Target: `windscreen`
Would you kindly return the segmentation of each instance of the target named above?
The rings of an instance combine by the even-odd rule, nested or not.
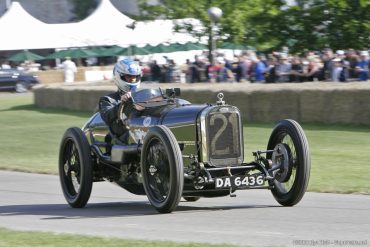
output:
[[[142,89],[137,91],[132,94],[132,97],[135,103],[142,102],[148,102],[152,100],[163,100],[163,97],[161,91],[158,89]]]

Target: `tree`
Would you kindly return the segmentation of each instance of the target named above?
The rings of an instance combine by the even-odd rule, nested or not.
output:
[[[296,4],[287,6],[285,0],[162,0],[160,5],[153,6],[146,4],[146,0],[141,0],[140,5],[142,12],[142,18],[147,19],[164,18],[175,19],[192,17],[200,20],[204,28],[197,29],[190,23],[178,26],[177,30],[185,30],[197,37],[202,37],[210,33],[210,21],[206,11],[211,5],[223,9],[223,15],[218,24],[218,40],[255,46],[259,50],[278,49],[283,46],[289,46],[292,51],[297,52],[307,49],[316,50],[326,47],[337,49],[353,48],[358,49],[367,49],[370,38],[370,0],[312,0],[308,1],[296,0]]]
[[[283,44],[289,45],[288,41],[295,40],[294,44],[290,44],[292,50],[298,51],[304,48],[315,50],[325,47],[330,47],[334,49],[344,49],[348,48],[363,49],[368,47],[370,35],[370,17],[369,19],[370,4],[370,0],[312,0],[300,5],[294,6],[282,11],[274,24],[276,29],[281,28],[282,32],[280,32],[277,38]]]
[[[91,12],[93,10],[97,7],[97,1],[95,0],[73,0],[74,6],[74,12],[76,16],[77,19],[79,20],[83,19],[88,16]]]
[[[162,0],[160,5],[148,5],[145,0],[141,0],[139,4],[141,11],[141,19],[155,19],[160,17],[172,19],[193,18],[200,20],[203,28],[196,27],[190,22],[176,26],[176,30],[185,30],[198,38],[203,37],[210,33],[210,21],[207,12],[208,8],[213,7],[218,7],[222,9],[223,13],[222,18],[219,20],[217,32],[218,40],[242,44],[246,44],[262,48],[273,46],[278,43],[274,36],[269,34],[272,26],[271,24],[281,11],[281,7],[286,3],[281,0],[184,0],[180,1],[176,0]]]

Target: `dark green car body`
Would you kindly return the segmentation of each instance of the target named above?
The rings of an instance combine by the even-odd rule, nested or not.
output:
[[[292,206],[299,202],[305,193],[308,183],[310,171],[310,158],[308,142],[302,128],[296,121],[288,119],[280,121],[272,131],[266,150],[253,152],[254,161],[244,163],[243,125],[240,112],[237,107],[226,104],[223,100],[223,94],[219,93],[214,103],[200,104],[192,104],[185,100],[178,98],[179,90],[171,89],[165,93],[160,90],[146,89],[133,94],[133,104],[129,106],[139,110],[127,117],[125,109],[128,105],[120,104],[118,118],[128,130],[129,137],[127,142],[123,142],[113,134],[98,113],[94,114],[81,129],[76,127],[67,129],[61,143],[59,161],[59,173],[64,195],[68,203],[73,207],[84,207],[89,199],[93,182],[110,181],[132,193],[140,195],[146,195],[154,208],[161,213],[169,213],[176,209],[181,197],[188,201],[195,201],[202,197],[216,197],[229,195],[233,197],[236,190],[251,189],[270,189],[278,202],[285,206]]]

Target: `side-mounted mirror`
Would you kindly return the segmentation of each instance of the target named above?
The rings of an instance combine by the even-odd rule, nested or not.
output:
[[[166,89],[165,94],[168,98],[172,98],[180,96],[181,94],[180,88],[169,88],[171,89]]]

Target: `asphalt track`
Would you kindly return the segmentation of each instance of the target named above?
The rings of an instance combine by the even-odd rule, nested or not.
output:
[[[226,243],[240,245],[267,246],[370,246],[370,195],[349,195],[314,193],[307,193],[301,202],[294,207],[282,207],[277,204],[269,191],[237,191],[237,197],[203,198],[196,202],[189,202],[181,201],[176,211],[170,214],[158,214],[148,202],[146,197],[133,195],[114,185],[107,182],[94,183],[92,195],[86,209],[72,209],[66,203],[62,194],[57,176],[14,172],[0,171],[0,227],[4,227],[18,230],[49,231],[63,233],[82,234],[107,237],[111,236],[132,239],[161,240],[170,240],[180,242]]]

